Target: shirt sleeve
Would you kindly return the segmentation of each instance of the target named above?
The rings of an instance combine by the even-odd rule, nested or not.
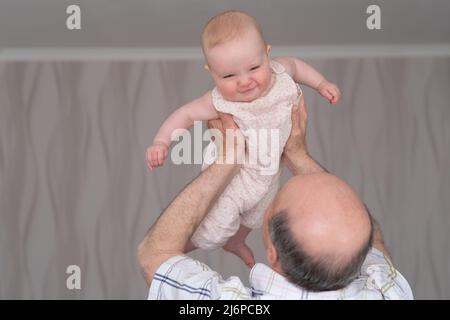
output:
[[[148,300],[241,300],[250,299],[250,295],[249,291],[237,277],[231,277],[225,280],[217,273],[204,264],[187,256],[176,256],[169,259],[161,265],[155,273],[149,291]]]
[[[407,281],[399,271],[395,269],[391,261],[382,252],[375,248],[372,248],[363,264],[361,268],[362,275],[367,277],[367,279],[364,287],[365,295],[370,297],[375,292],[381,295],[384,300],[413,300],[413,293]]]

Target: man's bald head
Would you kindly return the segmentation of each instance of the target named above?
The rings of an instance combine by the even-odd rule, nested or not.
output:
[[[371,245],[373,229],[371,219],[364,205],[350,186],[335,176],[325,173],[295,176],[281,189],[270,208],[268,214],[268,229],[271,241],[274,245],[281,270],[291,281],[309,290],[318,291],[339,289],[350,283],[357,274]]]

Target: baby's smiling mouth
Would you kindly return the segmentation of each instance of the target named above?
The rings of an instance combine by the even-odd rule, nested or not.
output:
[[[256,86],[252,87],[248,89],[241,91],[239,92],[242,94],[248,93],[249,92],[256,88]]]

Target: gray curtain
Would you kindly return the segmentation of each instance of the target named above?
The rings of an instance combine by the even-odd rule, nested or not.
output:
[[[106,61],[54,62],[0,62],[0,298],[38,299],[47,298],[80,299],[143,299],[148,289],[136,263],[136,247],[148,228],[176,194],[200,172],[200,165],[176,165],[169,163],[149,174],[146,169],[144,154],[163,120],[180,105],[198,96],[211,87],[212,83],[199,61],[110,62]],[[340,86],[343,96],[339,105],[332,107],[314,91],[305,88],[306,101],[309,114],[308,141],[311,154],[322,164],[354,187],[379,221],[396,266],[409,281],[417,299],[450,299],[450,169],[450,58],[391,58],[312,59],[306,60]],[[247,278],[248,270],[232,255],[217,250],[212,252],[199,252],[192,254],[228,277],[232,275]],[[68,265],[78,265],[81,271],[81,290],[69,290],[66,286]],[[265,255],[258,229],[251,234],[249,242],[258,261],[265,262]],[[285,169],[283,181],[291,175]]]

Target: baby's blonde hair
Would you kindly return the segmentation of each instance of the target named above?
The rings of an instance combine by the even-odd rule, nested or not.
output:
[[[265,43],[260,26],[253,17],[241,11],[232,10],[230,11],[226,11],[211,18],[203,29],[202,40],[202,46],[204,54],[210,49],[218,45],[234,39],[238,37],[251,28],[256,30],[262,41],[263,45],[265,45]]]

